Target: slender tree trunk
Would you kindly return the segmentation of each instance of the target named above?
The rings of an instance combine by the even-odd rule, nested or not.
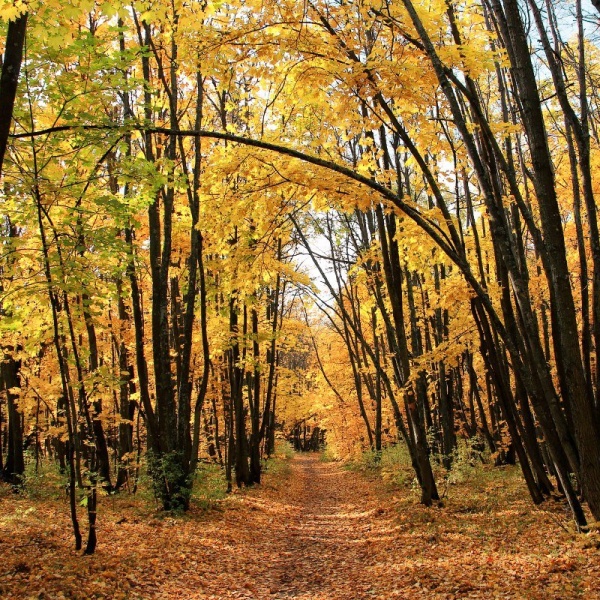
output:
[[[69,505],[76,550],[80,550],[82,546],[82,539],[77,514],[77,494],[76,487],[81,475],[78,458],[79,441],[76,429],[77,421],[72,391],[69,380],[68,364],[65,359],[65,354],[60,331],[59,319],[60,303],[55,290],[52,274],[49,251],[43,219],[42,205],[40,193],[36,186],[34,191],[37,207],[37,217],[42,246],[44,261],[44,270],[52,314],[53,328],[53,340],[58,359],[62,390],[65,406],[64,414],[66,418],[68,437],[67,452],[69,467]]]
[[[129,353],[123,337],[123,329],[130,321],[122,295],[122,284],[118,280],[117,287],[118,314],[121,327],[121,334],[118,349],[119,387],[119,399],[118,404],[120,419],[118,430],[118,460],[117,477],[115,488],[120,489],[129,483],[131,471],[128,465],[134,450],[133,440],[134,420],[137,403],[131,399],[131,393],[135,393],[135,383],[133,383],[133,367],[130,363]]]
[[[240,364],[239,324],[237,311],[233,297],[230,301],[230,331],[232,338],[232,347],[228,352],[228,366],[231,395],[232,415],[232,427],[231,438],[236,441],[232,448],[234,455],[231,459],[235,467],[236,485],[240,487],[250,484],[250,474],[248,460],[248,444],[246,428],[246,413],[243,400],[243,379],[244,373],[243,368]]]

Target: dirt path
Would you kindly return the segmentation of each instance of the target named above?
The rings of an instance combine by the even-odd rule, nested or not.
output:
[[[148,499],[102,498],[99,517],[99,548],[94,557],[83,557],[73,550],[66,503],[9,496],[0,497],[0,597],[48,599],[75,598],[198,600],[260,599],[337,600],[379,599],[444,600],[505,598],[538,600],[600,597],[600,544],[564,532],[558,523],[560,507],[534,511],[519,479],[499,480],[494,473],[454,489],[444,508],[423,508],[407,490],[394,495],[381,491],[381,481],[371,481],[334,463],[322,463],[316,455],[298,455],[289,464],[289,473],[284,476],[267,475],[263,486],[229,496],[220,506],[206,510],[196,504],[185,517],[174,518],[148,510]]]
[[[293,475],[282,499],[287,505],[284,512],[289,515],[287,521],[273,523],[271,534],[262,541],[261,554],[275,557],[264,573],[270,583],[270,591],[273,598],[354,598],[378,596],[371,569],[374,556],[373,547],[382,536],[389,535],[390,524],[382,518],[384,511],[380,508],[372,490],[338,465],[320,462],[315,455],[296,456],[293,465]]]

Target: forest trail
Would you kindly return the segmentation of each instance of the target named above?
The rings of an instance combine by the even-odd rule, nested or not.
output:
[[[556,503],[543,510],[533,509],[517,473],[512,479],[499,480],[494,472],[478,487],[472,482],[454,487],[443,507],[423,508],[410,491],[383,491],[380,478],[372,480],[337,463],[319,461],[319,455],[303,454],[283,463],[276,473],[267,473],[263,485],[229,495],[226,499],[203,508],[197,501],[186,516],[174,517],[147,509],[147,501],[130,497],[102,498],[99,517],[99,547],[94,557],[83,557],[73,550],[66,501],[32,500],[12,495],[0,497],[1,597],[48,599],[71,598],[212,600],[247,599],[349,600],[398,598],[414,600],[600,598],[600,554],[597,545],[582,546],[582,537],[562,530],[558,523],[562,509]]]
[[[292,464],[293,474],[280,500],[283,504],[283,512],[289,516],[283,521],[275,519],[271,522],[272,534],[264,537],[261,542],[264,549],[262,553],[273,557],[269,564],[265,564],[265,578],[270,584],[270,593],[273,598],[298,598],[313,599],[378,597],[376,581],[380,575],[372,570],[376,565],[374,548],[390,535],[390,523],[383,517],[385,513],[370,486],[336,464],[321,462],[315,454],[303,454],[295,457]],[[272,499],[255,499],[256,506],[264,510],[272,503]]]

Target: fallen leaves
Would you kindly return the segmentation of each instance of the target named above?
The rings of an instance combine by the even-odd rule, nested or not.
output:
[[[457,487],[442,507],[429,508],[418,505],[409,493],[382,491],[380,484],[334,464],[321,462],[313,455],[294,458],[289,474],[267,477],[267,485],[228,496],[216,511],[193,507],[187,515],[177,518],[150,511],[143,503],[124,496],[100,505],[98,553],[88,558],[72,550],[67,507],[62,503],[7,496],[0,499],[0,552],[3,558],[0,596],[12,598],[211,599],[217,600],[243,598],[323,600],[392,599],[531,599],[600,597],[600,553],[594,543],[587,548],[580,537],[556,526],[562,509],[557,503],[534,511],[518,478],[506,476],[502,492],[494,487]]]

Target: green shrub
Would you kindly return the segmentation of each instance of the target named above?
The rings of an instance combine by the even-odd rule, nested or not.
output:
[[[37,471],[34,457],[26,456],[25,469],[20,487],[23,493],[28,497],[32,499],[49,500],[58,500],[65,497],[65,492],[68,481],[68,473],[61,473],[58,464],[52,460],[39,460]]]
[[[174,451],[172,452],[159,454],[151,452],[147,452],[147,469],[152,481],[155,496],[162,504],[165,510],[176,511],[186,510],[189,505],[193,482],[183,467],[183,461],[181,452]]]
[[[324,450],[320,453],[319,458],[320,461],[325,462],[334,462],[338,460],[339,460],[339,458],[329,447],[325,446]]]
[[[267,472],[272,475],[284,477],[288,475],[290,471],[289,461],[293,458],[295,452],[291,444],[286,440],[280,439],[275,441],[275,451],[272,456],[263,463],[263,472]]]
[[[200,463],[197,469],[192,492],[192,499],[195,505],[203,509],[210,509],[214,507],[227,496],[227,485],[224,468],[217,463]]]
[[[361,472],[366,475],[378,477],[394,488],[410,486],[415,478],[408,450],[404,443],[398,443],[386,447],[380,452],[370,450],[363,453],[356,459],[348,462],[345,467],[354,471]]]

